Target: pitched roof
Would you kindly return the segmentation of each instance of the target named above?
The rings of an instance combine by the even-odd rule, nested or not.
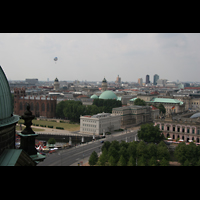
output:
[[[176,99],[164,98],[154,98],[152,99],[150,100],[152,101],[146,101],[149,103],[153,103],[151,102],[156,103],[165,103],[178,104],[182,105],[183,103],[183,102]]]

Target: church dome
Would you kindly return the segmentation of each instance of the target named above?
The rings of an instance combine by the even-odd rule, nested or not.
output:
[[[104,91],[99,97],[99,99],[116,99],[117,101],[118,96],[117,98],[116,94],[112,91],[106,90],[108,91]]]
[[[6,76],[3,70],[0,65],[0,127],[8,125],[15,123],[19,120],[19,116],[13,116],[13,111],[12,98],[8,81],[7,80]]]
[[[99,97],[95,94],[90,97],[92,99],[98,99]]]
[[[105,80],[105,76],[103,80],[102,82],[103,82],[107,83],[106,78]]]

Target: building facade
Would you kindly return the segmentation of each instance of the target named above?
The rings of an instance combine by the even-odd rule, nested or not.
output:
[[[143,79],[141,78],[138,79],[138,84],[141,86],[143,86]]]
[[[14,91],[14,113],[17,115],[23,115],[26,110],[27,104],[29,103],[31,108],[30,109],[34,116],[38,117],[42,116],[48,118],[52,118],[56,117],[56,112],[57,98],[55,97],[50,97],[44,96],[46,97],[33,96],[29,96],[27,97],[25,93],[25,89],[23,88],[15,88]]]
[[[109,113],[99,113],[99,114],[91,116],[90,115],[82,116],[80,118],[80,132],[82,133],[93,134],[98,135],[104,132],[109,132],[120,129],[121,116],[117,115],[113,115]]]
[[[121,127],[128,127],[141,124],[145,122],[148,122],[152,120],[151,117],[151,108],[148,106],[139,106],[133,105],[131,106],[126,106],[117,108],[113,108],[112,113],[114,115],[120,115],[122,117],[121,120]]]
[[[166,138],[170,137],[171,138],[175,140],[177,140],[181,139],[186,142],[187,142],[190,140],[191,140],[198,143],[200,142],[200,119],[198,118],[193,119],[189,118],[179,118],[173,119],[171,118],[173,117],[169,116],[164,119],[156,119],[154,120],[154,124],[159,126],[160,129]]]

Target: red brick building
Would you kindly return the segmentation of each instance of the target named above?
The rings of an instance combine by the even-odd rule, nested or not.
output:
[[[29,102],[30,106],[30,109],[33,115],[34,115],[37,117],[43,116],[48,118],[52,118],[56,117],[56,111],[57,97],[50,97],[44,96],[46,97],[36,96],[26,96],[25,89],[23,88],[15,88],[14,91],[14,113],[17,115],[22,116],[26,110],[27,105]]]

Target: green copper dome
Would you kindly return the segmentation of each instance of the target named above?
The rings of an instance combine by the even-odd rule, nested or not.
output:
[[[94,94],[95,95],[93,95],[89,98],[94,99],[98,99],[99,97],[98,96]]]
[[[0,65],[0,127],[14,123],[18,121],[19,120],[19,116],[13,116],[13,112],[12,99],[9,84],[6,77],[4,72]]]
[[[116,99],[116,101],[118,97],[117,97],[113,91],[112,91],[106,90],[108,91],[104,91],[99,97],[99,99]]]

